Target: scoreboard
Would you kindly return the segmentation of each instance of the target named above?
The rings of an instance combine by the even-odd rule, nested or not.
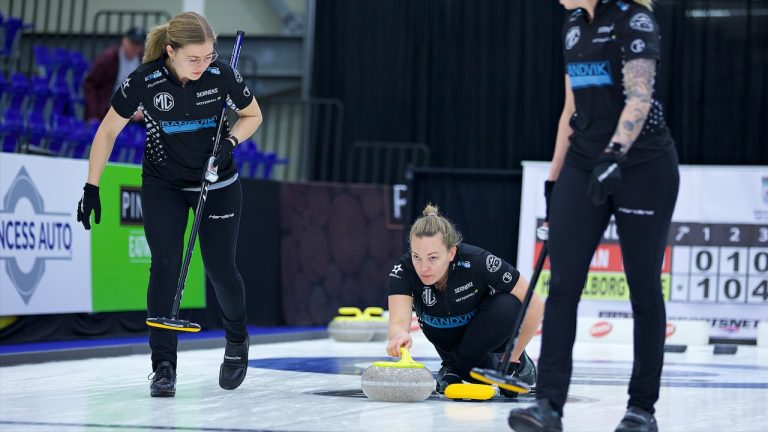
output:
[[[711,224],[691,222],[674,222],[670,230],[668,249],[671,248],[671,279],[669,301],[676,302],[719,304],[741,304],[768,305],[768,226],[737,224]]]
[[[710,337],[741,339],[755,339],[758,322],[768,320],[768,167],[704,167],[680,166],[681,178],[679,196],[669,233],[661,274],[663,296],[666,302],[668,319],[704,320],[710,323]],[[626,280],[616,227],[612,218],[592,258],[579,309],[579,316],[600,317],[630,317],[629,288]],[[525,276],[530,275],[543,243],[535,238],[536,227],[541,225],[545,209],[543,185],[548,173],[549,163],[525,162],[518,249],[518,267]],[[536,288],[543,297],[548,293],[550,273],[548,259]]]

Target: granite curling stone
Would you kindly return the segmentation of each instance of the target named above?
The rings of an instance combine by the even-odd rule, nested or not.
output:
[[[368,342],[372,340],[375,333],[375,329],[369,321],[368,317],[363,314],[359,308],[355,307],[342,307],[338,309],[340,315],[335,317],[330,323],[327,328],[329,336],[335,341],[344,342]]]
[[[426,400],[435,389],[435,381],[432,374],[423,364],[414,362],[406,348],[401,348],[401,359],[396,362],[376,362],[365,370],[362,376],[362,390],[367,397],[373,400],[391,402],[416,402]]]
[[[373,328],[374,332],[372,340],[375,341],[388,341],[388,317],[385,317],[383,308],[379,307],[368,307],[363,311],[363,315],[368,319],[369,326]]]

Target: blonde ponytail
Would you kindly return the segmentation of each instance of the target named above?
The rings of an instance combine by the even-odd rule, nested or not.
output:
[[[216,43],[216,35],[207,20],[200,14],[193,12],[184,12],[171,19],[168,23],[157,26],[152,29],[148,35],[145,46],[145,53],[142,62],[147,63],[166,56],[166,46],[170,45],[174,49],[178,49],[191,44],[201,44],[210,41]]]
[[[148,63],[158,59],[165,55],[165,46],[168,44],[167,39],[169,23],[166,23],[153,28],[147,36],[142,63]]]
[[[653,10],[653,0],[632,0],[636,3],[650,10]]]

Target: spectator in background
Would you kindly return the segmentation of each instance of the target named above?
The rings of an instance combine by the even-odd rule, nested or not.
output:
[[[132,27],[123,36],[120,44],[109,47],[98,54],[84,81],[85,111],[85,119],[102,121],[110,107],[112,96],[120,85],[141,63],[146,35],[145,31],[137,27]],[[137,111],[131,120],[140,121],[143,117],[141,112]]]

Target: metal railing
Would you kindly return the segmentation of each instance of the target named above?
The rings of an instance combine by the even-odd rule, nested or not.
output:
[[[115,35],[121,35],[128,31],[131,27],[139,27],[148,32],[155,26],[168,22],[172,17],[169,12],[160,10],[149,11],[131,10],[100,10],[94,16],[91,32],[96,35],[104,35],[108,37],[100,37],[100,40],[91,44],[91,58],[94,58],[103,49],[108,46],[116,43]]]
[[[341,135],[343,124],[343,106],[340,101],[332,99],[307,99],[281,97],[259,100],[264,120],[262,125],[252,137],[262,152],[276,153],[280,158],[288,158],[288,163],[275,171],[274,179],[288,181],[306,181],[310,180],[329,181],[341,181],[342,146]]]
[[[392,184],[405,183],[407,168],[428,166],[430,161],[430,148],[422,143],[367,141],[355,141],[350,149],[347,161],[347,181],[359,183]]]

